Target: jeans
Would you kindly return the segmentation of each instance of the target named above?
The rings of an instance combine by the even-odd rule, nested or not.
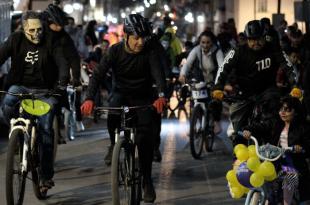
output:
[[[38,123],[37,138],[39,147],[38,147],[40,163],[40,174],[43,179],[47,180],[52,178],[54,174],[53,163],[54,134],[53,127],[53,120],[55,113],[55,107],[58,101],[53,97],[40,97],[40,99],[49,104],[51,107],[50,111],[46,114],[42,116],[38,117]],[[18,117],[18,106],[19,101],[18,97],[12,95],[6,94],[3,101],[3,110],[4,116],[8,124],[9,124],[10,119],[14,117]],[[12,85],[8,91],[14,93],[43,93],[49,91],[46,89],[32,89],[22,86]]]

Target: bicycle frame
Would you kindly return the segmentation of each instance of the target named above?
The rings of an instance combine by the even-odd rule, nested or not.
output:
[[[24,173],[28,171],[28,167],[27,154],[29,150],[29,141],[31,140],[30,146],[30,150],[32,150],[33,147],[35,142],[35,129],[33,125],[31,132],[31,135],[29,135],[28,131],[31,124],[31,120],[20,117],[16,119],[15,118],[11,119],[10,124],[11,129],[9,135],[9,139],[10,137],[12,132],[19,129],[20,130],[24,133],[25,138],[23,143],[23,147],[22,172]],[[24,125],[20,125],[21,122]]]

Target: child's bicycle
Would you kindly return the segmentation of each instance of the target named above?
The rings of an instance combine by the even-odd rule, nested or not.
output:
[[[270,144],[267,144],[259,146],[257,139],[251,135],[250,139],[254,142],[257,156],[262,160],[267,161],[274,162],[281,158],[282,157],[284,157],[285,153],[291,152],[295,152],[294,147],[281,148]],[[265,205],[265,204],[267,200],[267,192],[265,188],[263,187],[259,187],[257,188],[251,188],[247,195],[245,203],[245,205]],[[237,134],[242,136],[242,132],[237,132],[239,133]]]
[[[41,200],[46,198],[47,190],[42,191],[40,184],[40,178],[39,165],[40,163],[37,136],[38,121],[37,117],[47,114],[50,110],[50,105],[47,103],[39,99],[39,97],[48,96],[59,96],[56,94],[51,93],[33,94],[12,93],[10,92],[0,91],[2,93],[3,93],[18,97],[20,99],[19,110],[19,117],[11,119],[10,124],[9,142],[7,154],[6,173],[6,196],[7,204],[17,204],[19,205],[23,203],[26,183],[28,172],[31,172],[34,192],[37,198]]]

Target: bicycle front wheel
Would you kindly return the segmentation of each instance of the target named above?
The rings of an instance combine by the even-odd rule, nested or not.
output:
[[[199,159],[201,155],[204,141],[204,132],[205,134],[203,122],[204,113],[203,109],[199,106],[195,106],[193,112],[192,118],[190,122],[190,147],[192,156],[196,159]]]
[[[111,175],[112,181],[112,205],[135,205],[140,204],[140,200],[138,196],[140,196],[139,192],[141,192],[141,181],[136,179],[136,166],[139,166],[139,163],[135,163],[135,152],[133,146],[126,141],[125,139],[121,139],[114,147],[112,161]],[[139,189],[140,186],[140,191]]]
[[[213,149],[214,140],[215,136],[214,129],[214,120],[211,113],[208,113],[207,121],[207,125],[205,139],[205,149],[207,152],[211,152]]]
[[[6,194],[7,204],[10,204],[19,205],[23,203],[25,188],[27,172],[28,171],[22,172],[23,146],[24,140],[24,135],[22,130],[16,129],[11,132],[8,148],[7,156],[6,175]]]

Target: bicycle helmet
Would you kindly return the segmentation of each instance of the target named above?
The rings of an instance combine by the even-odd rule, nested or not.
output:
[[[60,8],[56,5],[52,4],[49,4],[45,11],[43,13],[44,17],[46,18],[48,22],[55,23],[63,27],[63,26],[67,25],[68,21],[67,18],[67,14]]]
[[[146,37],[151,35],[152,33],[152,28],[150,23],[147,18],[145,18],[139,14],[130,14],[129,16],[125,18],[124,22],[124,26],[123,28],[124,32],[130,35],[136,35],[142,37]]]
[[[264,29],[261,24],[260,21],[256,20],[252,20],[254,21],[249,21],[246,26],[245,29],[244,33],[246,34],[247,38],[252,39],[256,39],[262,37],[264,34]]]

